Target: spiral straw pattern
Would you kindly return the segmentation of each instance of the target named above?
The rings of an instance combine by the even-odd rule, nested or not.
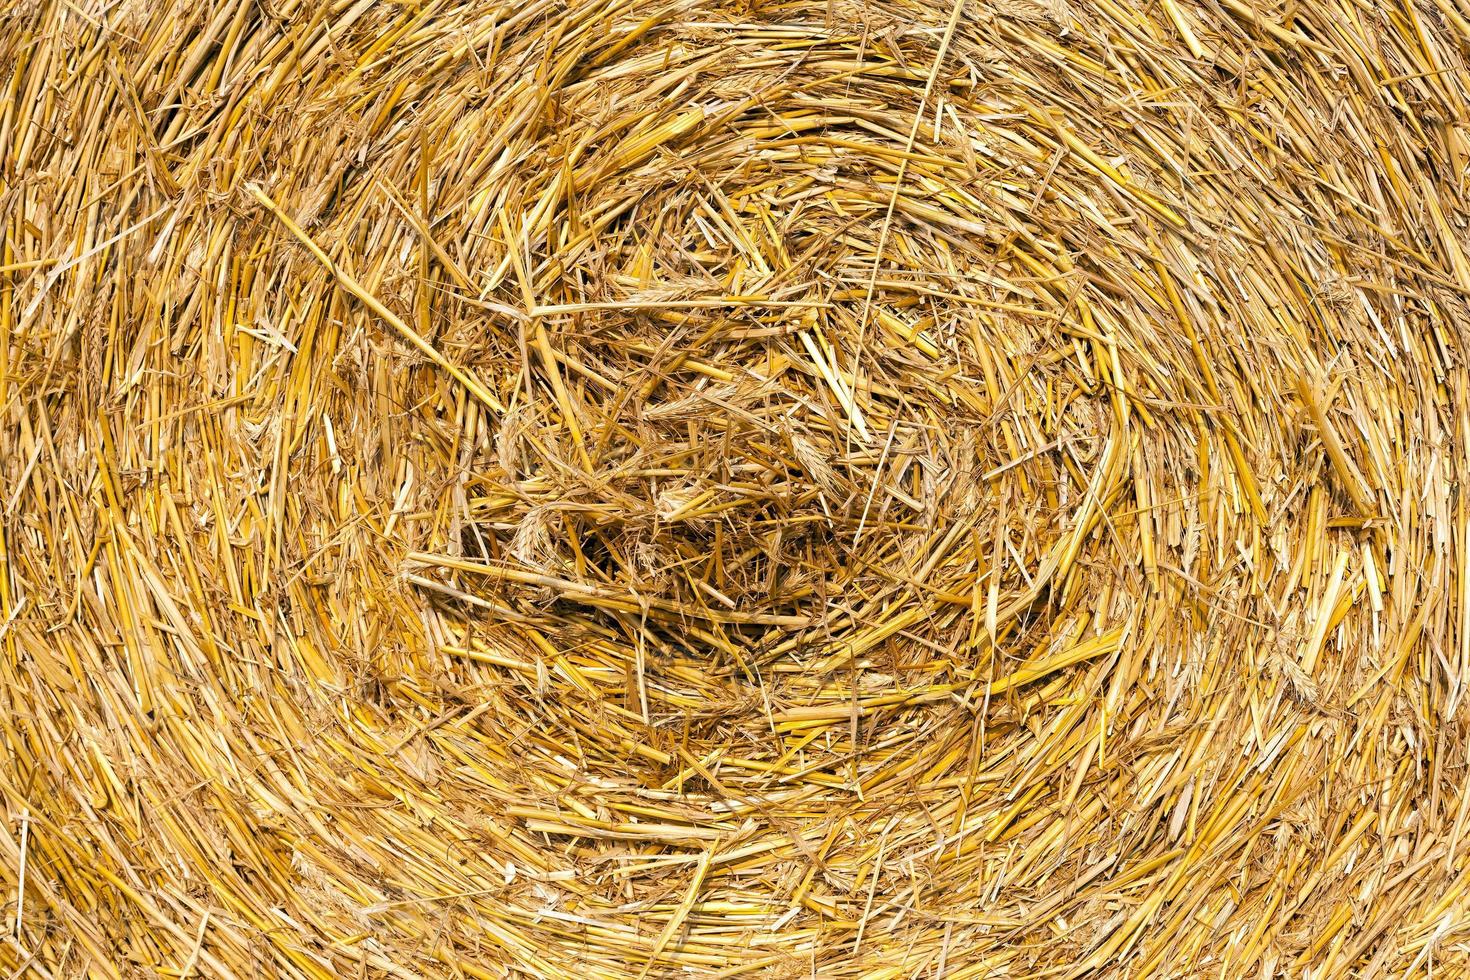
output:
[[[1470,977],[1470,380],[1470,210],[1470,8],[1461,0],[1166,0],[714,2],[367,0],[37,0],[0,10],[0,777],[0,969],[44,977],[919,978]]]

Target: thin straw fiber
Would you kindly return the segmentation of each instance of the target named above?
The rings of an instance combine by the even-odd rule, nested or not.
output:
[[[0,24],[0,977],[791,978],[1261,978],[1470,978],[1470,47],[1466,0],[675,0],[9,0]]]

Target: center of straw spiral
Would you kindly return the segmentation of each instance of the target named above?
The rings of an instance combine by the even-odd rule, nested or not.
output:
[[[978,671],[1004,635],[1040,621],[1030,607],[1046,586],[1036,580],[1067,529],[1111,424],[1105,389],[1058,363],[1075,350],[1072,336],[1057,329],[1063,312],[1014,299],[1018,288],[996,271],[1009,231],[996,213],[1013,204],[1017,189],[978,177],[970,132],[953,121],[906,140],[925,81],[918,72],[878,71],[854,92],[848,71],[819,60],[796,71],[737,56],[736,63],[649,81],[648,109],[600,119],[594,91],[563,104],[540,171],[518,188],[522,276],[542,275],[537,318],[527,325],[530,385],[498,431],[494,464],[505,506],[466,533],[467,546],[510,569],[493,589],[496,600],[535,617],[564,645],[608,643],[630,651],[640,679],[664,666],[756,678],[765,669],[819,691],[839,672],[875,689],[951,670]]]

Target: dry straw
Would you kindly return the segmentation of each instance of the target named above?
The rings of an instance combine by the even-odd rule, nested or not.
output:
[[[1470,380],[1467,376],[1470,6],[1459,0],[718,3],[18,0],[0,12],[0,796],[0,966],[11,976],[1152,978],[1470,977]]]

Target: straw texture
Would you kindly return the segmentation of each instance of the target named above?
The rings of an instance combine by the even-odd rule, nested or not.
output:
[[[1460,0],[1060,0],[705,3],[37,0],[0,10],[0,799],[0,969],[43,977],[382,977],[1349,978],[1470,976],[1470,256],[1469,8]]]

